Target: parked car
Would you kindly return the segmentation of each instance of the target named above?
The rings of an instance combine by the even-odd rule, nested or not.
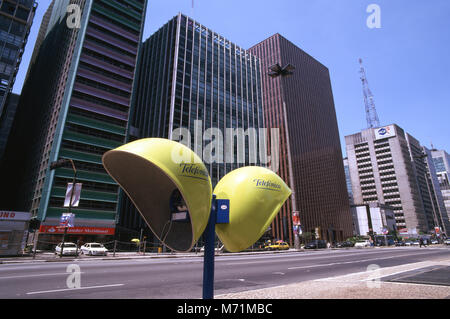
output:
[[[307,249],[314,249],[327,248],[327,244],[325,240],[316,240],[311,242],[307,244],[306,244],[304,248]]]
[[[86,254],[91,256],[98,255],[102,255],[106,256],[108,251],[102,244],[98,243],[86,243],[85,245],[81,246],[81,248],[80,249],[82,254]]]
[[[395,246],[406,246],[406,243],[402,241],[397,241],[395,244]]]
[[[266,250],[288,250],[289,248],[289,244],[285,242],[280,241],[275,243],[267,245],[263,248]]]
[[[386,243],[387,245],[387,246],[391,246],[396,244],[394,240],[392,239],[387,239],[387,242],[383,240],[377,240],[376,242],[376,246],[380,247],[381,246],[386,246]]]
[[[450,245],[450,239],[445,239],[444,242],[444,244],[449,245]]]
[[[222,247],[215,247],[215,249],[214,249],[216,253],[219,253],[224,251],[224,245],[220,246]],[[200,252],[204,252],[205,251],[205,247],[204,246],[200,248]]]
[[[432,239],[431,242],[431,244],[439,244],[438,240],[434,239]]]
[[[62,251],[63,256],[70,255],[77,256],[79,252],[77,249],[77,245],[73,243],[69,242],[65,242],[64,244],[63,253]],[[61,254],[62,246],[63,243],[59,243],[55,248],[55,255],[59,255]]]
[[[338,248],[354,247],[354,243],[350,241],[346,241],[344,242],[336,243],[335,247]]]
[[[356,242],[354,247],[357,248],[370,247],[371,245],[370,241],[369,240],[365,240],[363,241],[358,241]]]

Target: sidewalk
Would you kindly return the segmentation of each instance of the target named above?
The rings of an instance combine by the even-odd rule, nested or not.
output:
[[[435,259],[437,260],[409,264],[372,270],[359,273],[321,279],[281,286],[216,296],[217,299],[450,299],[450,286],[433,284],[409,283],[407,278],[411,278],[415,275],[421,275],[429,273],[433,270],[444,271],[444,277],[448,272],[450,262],[449,258]],[[392,278],[399,282],[391,282]],[[402,278],[406,281],[401,282]]]

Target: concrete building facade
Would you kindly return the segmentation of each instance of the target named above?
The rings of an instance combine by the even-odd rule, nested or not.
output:
[[[421,146],[418,140],[406,132],[396,124],[374,129],[367,129],[355,134],[346,136],[346,146],[354,203],[358,205],[362,204],[379,203],[393,207],[395,215],[396,225],[399,230],[404,229],[418,233],[427,233],[433,230],[437,222],[436,215],[439,211],[437,207],[442,207],[442,197],[439,198],[440,190],[435,187],[436,176],[434,170],[430,170],[428,164],[431,158],[426,149]]]
[[[51,236],[57,234],[60,217],[67,209],[63,207],[67,183],[72,181],[74,174],[71,167],[59,168],[53,171],[49,169],[51,163],[61,158],[74,160],[77,171],[77,181],[83,185],[79,207],[74,208],[76,229],[70,233],[92,239],[114,235],[118,205],[119,187],[104,170],[101,159],[105,152],[121,145],[125,142],[138,49],[141,41],[147,2],[142,0],[54,0],[48,9],[41,26],[32,61],[19,103],[17,114],[6,151],[6,160],[1,169],[11,183],[2,190],[7,197],[1,199],[0,205],[4,209],[30,212],[41,220],[40,234]],[[70,13],[69,6],[75,10]]]

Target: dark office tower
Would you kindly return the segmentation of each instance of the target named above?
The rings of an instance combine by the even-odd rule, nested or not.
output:
[[[280,149],[280,165],[279,174],[295,193],[292,199],[285,204],[272,225],[273,236],[293,243],[292,211],[298,210],[303,232],[315,232],[323,239],[331,241],[344,239],[348,236],[352,236],[352,225],[339,134],[329,73],[327,68],[279,34],[275,35],[252,47],[249,51],[261,59],[263,98],[265,110],[265,125],[269,128],[279,127],[281,135]],[[273,78],[268,76],[269,67],[277,63],[283,66],[291,64],[296,67],[293,76]]]
[[[77,181],[83,184],[79,207],[72,209],[75,216],[75,227],[70,234],[83,235],[114,235],[118,200],[119,187],[109,176],[102,166],[101,157],[107,151],[123,144],[125,140],[134,75],[146,9],[146,0],[55,0],[44,18],[34,56],[22,93],[18,108],[17,120],[14,124],[11,139],[7,149],[6,173],[11,183],[4,193],[9,194],[8,200],[2,200],[2,207],[23,211],[29,210],[41,220],[41,233],[48,234],[55,233],[61,214],[67,210],[63,206],[67,183],[72,181],[74,174],[71,166],[50,171],[50,163],[62,158],[73,160],[77,170]]]
[[[0,143],[0,160],[2,157],[11,125],[11,121],[15,116],[16,97],[8,97],[12,90],[22,57],[37,7],[37,3],[32,0],[5,0],[0,2],[0,129],[2,133]],[[6,108],[9,103],[9,109]]]
[[[162,27],[147,40],[142,47],[134,96],[133,110],[130,122],[130,140],[148,137],[172,138],[177,141],[176,130],[183,128],[190,132],[191,138],[190,147],[202,157],[209,171],[213,184],[230,171],[240,167],[260,164],[260,156],[257,150],[258,136],[248,135],[240,142],[233,135],[233,146],[227,134],[227,129],[257,130],[263,127],[263,113],[261,97],[260,61],[247,51],[185,15],[179,14]],[[212,140],[207,137],[212,128],[217,128],[222,133],[224,140],[214,152],[217,160],[209,161],[204,156]],[[120,223],[124,227],[130,229],[138,227],[139,216],[130,212],[129,200],[125,200]]]
[[[1,118],[0,119],[0,163],[2,158],[8,139],[11,129],[18,105],[19,95],[13,93],[9,93],[6,98],[4,106],[4,110]]]

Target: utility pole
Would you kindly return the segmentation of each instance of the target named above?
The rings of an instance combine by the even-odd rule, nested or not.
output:
[[[365,70],[362,64],[362,59],[359,59],[361,80],[362,81],[365,107],[366,117],[368,128],[375,128],[380,127],[380,123],[376,109],[374,101],[374,97],[370,89]]]
[[[57,161],[50,164],[50,170],[53,170],[66,166],[69,162],[71,165],[74,173],[73,178],[72,187],[70,195],[70,199],[68,209],[68,213],[72,215],[72,207],[73,195],[75,191],[76,187],[76,183],[77,171],[73,160],[71,159],[62,159]],[[68,226],[66,224],[64,231],[61,248],[60,257],[61,259],[63,255],[63,254],[65,238],[67,233]]]

